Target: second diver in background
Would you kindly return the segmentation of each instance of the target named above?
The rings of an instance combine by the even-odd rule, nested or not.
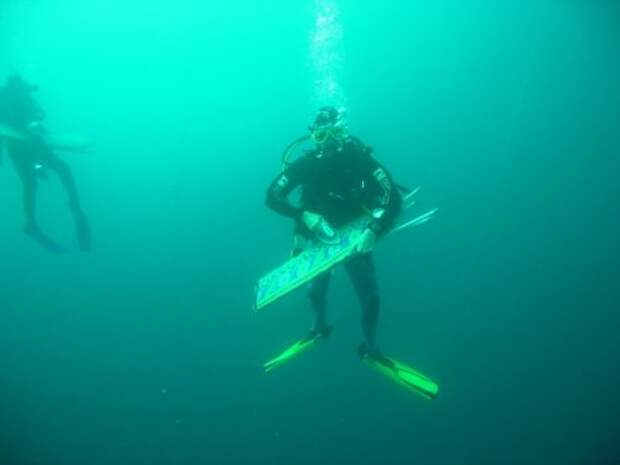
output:
[[[74,220],[76,233],[79,246],[82,251],[90,251],[91,241],[91,234],[88,221],[82,209],[75,183],[70,167],[56,155],[46,140],[47,130],[41,125],[46,115],[32,94],[38,89],[15,74],[8,78],[4,86],[0,88],[0,149],[3,144],[8,156],[13,162],[23,187],[23,203],[25,218],[24,232],[42,246],[53,252],[61,252],[62,248],[53,240],[40,230],[36,217],[37,189],[39,179],[47,179],[46,171],[50,170],[56,173],[68,197],[70,211]]]

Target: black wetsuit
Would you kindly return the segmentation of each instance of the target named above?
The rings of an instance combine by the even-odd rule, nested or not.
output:
[[[350,137],[339,148],[329,151],[311,150],[291,165],[272,182],[267,193],[267,206],[279,213],[297,220],[298,231],[305,231],[300,218],[304,211],[318,213],[335,228],[341,227],[369,211],[382,211],[381,215],[367,225],[379,235],[385,233],[393,224],[400,210],[402,199],[388,171],[372,157],[372,150],[357,139]],[[346,262],[345,266],[355,289],[363,310],[362,323],[366,342],[373,347],[380,303],[377,282],[371,253],[356,256]],[[315,331],[327,330],[325,319],[327,294],[331,273],[327,272],[316,278],[310,285],[309,297],[316,315]],[[298,188],[302,189],[299,205],[294,205],[289,198],[291,193]]]
[[[77,191],[71,171],[67,163],[60,159],[45,142],[44,137],[45,131],[41,127],[34,131],[30,129],[30,123],[39,122],[46,116],[44,112],[29,90],[25,88],[8,85],[0,89],[0,122],[20,132],[28,137],[26,141],[6,139],[8,157],[12,160],[23,186],[23,202],[26,219],[25,232],[42,245],[52,251],[60,251],[60,247],[40,231],[36,219],[36,198],[38,177],[45,177],[45,168],[54,171],[58,176],[69,199],[69,206],[75,222],[78,240],[81,250],[88,250],[90,246],[90,229],[86,218],[81,208]]]

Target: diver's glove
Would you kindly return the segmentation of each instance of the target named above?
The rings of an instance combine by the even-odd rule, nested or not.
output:
[[[329,224],[321,215],[308,211],[304,211],[301,216],[301,220],[308,230],[312,232],[318,239],[324,242],[329,242],[334,240],[336,236],[335,232]]]
[[[366,228],[362,234],[357,244],[355,249],[357,253],[362,254],[370,253],[374,248],[376,242],[377,234],[370,228]]]

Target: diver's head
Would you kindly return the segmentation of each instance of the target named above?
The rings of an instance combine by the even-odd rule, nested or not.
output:
[[[28,82],[24,79],[17,73],[12,73],[7,79],[5,84],[5,88],[10,91],[21,93],[30,93],[38,91],[38,86],[32,84]]]
[[[342,146],[348,135],[346,125],[343,116],[343,112],[333,107],[327,106],[321,108],[315,118],[314,122],[309,128],[311,132],[311,138],[322,150],[336,149]]]
[[[314,122],[313,127],[318,127],[330,125],[335,125],[340,118],[340,114],[336,108],[329,106],[325,106],[320,108],[315,118]]]
[[[7,79],[4,88],[0,90],[9,98],[10,104],[18,109],[18,112],[24,120],[23,123],[29,126],[33,130],[39,129],[36,127],[45,117],[45,112],[34,98],[33,93],[38,91],[38,86],[32,84],[25,80],[18,74],[14,72]]]

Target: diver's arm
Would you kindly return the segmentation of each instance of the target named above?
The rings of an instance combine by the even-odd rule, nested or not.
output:
[[[266,205],[273,210],[282,215],[296,219],[299,219],[303,213],[303,209],[292,204],[289,200],[290,193],[302,183],[297,172],[293,165],[275,178],[268,188],[266,198]]]
[[[380,235],[387,231],[393,224],[400,210],[401,200],[397,189],[388,171],[373,158],[369,156],[367,165],[369,173],[368,178],[370,183],[374,185],[374,189],[377,193],[373,206],[373,219],[368,228],[378,235]]]
[[[267,198],[266,203],[269,208],[283,215],[294,219],[299,225],[303,225],[308,232],[312,234],[320,241],[327,243],[335,238],[335,232],[326,220],[319,214],[305,210],[292,204],[289,200],[289,196],[291,192],[302,184],[301,179],[302,179],[300,165],[293,165],[288,169],[277,177],[271,184],[267,192]]]

